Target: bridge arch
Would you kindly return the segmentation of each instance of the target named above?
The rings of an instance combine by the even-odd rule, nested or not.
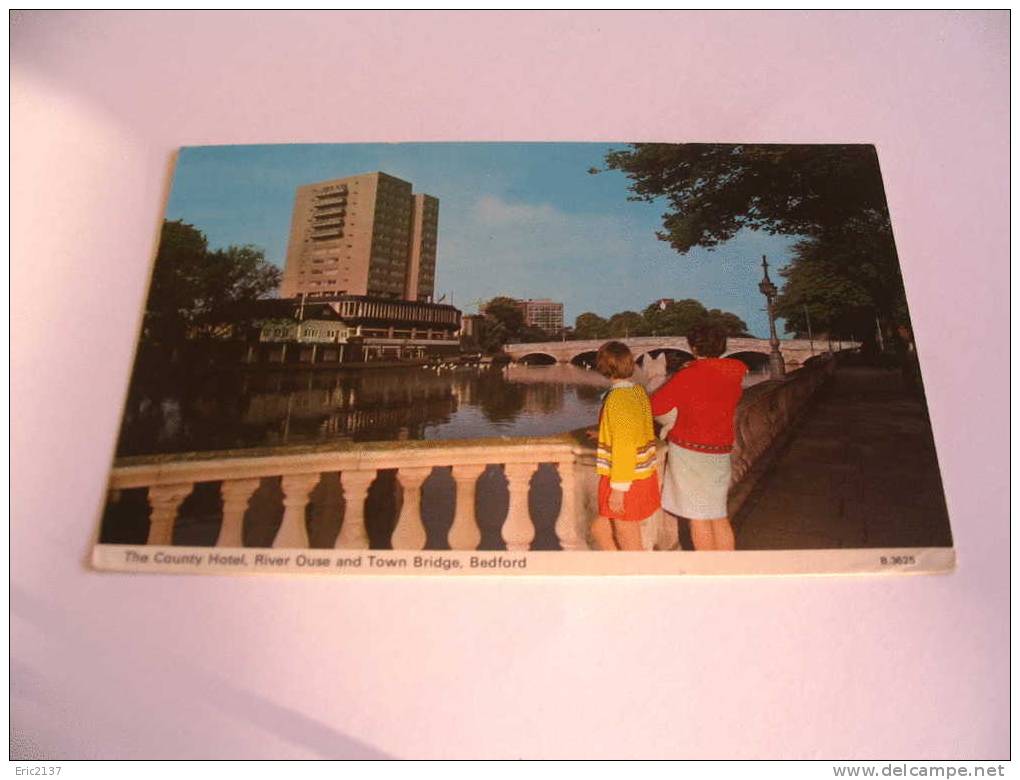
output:
[[[530,352],[517,358],[515,362],[521,363],[527,365],[554,365],[558,362],[556,357],[546,352]]]
[[[597,350],[591,350],[589,351],[581,352],[571,358],[570,363],[573,365],[580,367],[594,368],[597,355]]]
[[[769,361],[769,354],[755,351],[741,351],[726,355],[726,357],[738,360],[744,363],[750,372],[757,373],[768,371]]]

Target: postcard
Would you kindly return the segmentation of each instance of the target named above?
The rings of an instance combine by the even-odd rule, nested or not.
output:
[[[878,155],[874,146],[626,143],[421,143],[187,147],[180,150],[156,252],[152,272],[106,500],[100,514],[92,564],[101,570],[209,574],[420,575],[724,575],[945,572],[955,565],[952,536]]]

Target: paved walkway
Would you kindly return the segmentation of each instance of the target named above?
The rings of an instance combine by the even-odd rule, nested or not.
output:
[[[734,519],[738,549],[787,549],[951,546],[952,540],[930,427],[920,402],[905,391],[899,372],[873,368],[841,366],[830,385],[807,413],[792,438]]]

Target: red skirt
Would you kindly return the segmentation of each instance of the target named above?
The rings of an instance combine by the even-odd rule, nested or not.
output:
[[[629,490],[624,493],[624,511],[620,514],[611,512],[609,508],[609,498],[611,489],[610,478],[601,474],[598,489],[598,509],[601,516],[616,520],[633,521],[639,521],[644,520],[656,512],[661,506],[660,500],[661,496],[657,474],[652,474],[650,477],[632,482]]]

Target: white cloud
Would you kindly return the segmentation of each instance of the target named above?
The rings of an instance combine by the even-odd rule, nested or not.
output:
[[[566,221],[566,215],[550,204],[533,204],[521,202],[513,203],[493,195],[484,195],[478,200],[473,210],[474,217],[480,224],[498,227],[505,226],[532,228],[537,225],[563,225]]]

